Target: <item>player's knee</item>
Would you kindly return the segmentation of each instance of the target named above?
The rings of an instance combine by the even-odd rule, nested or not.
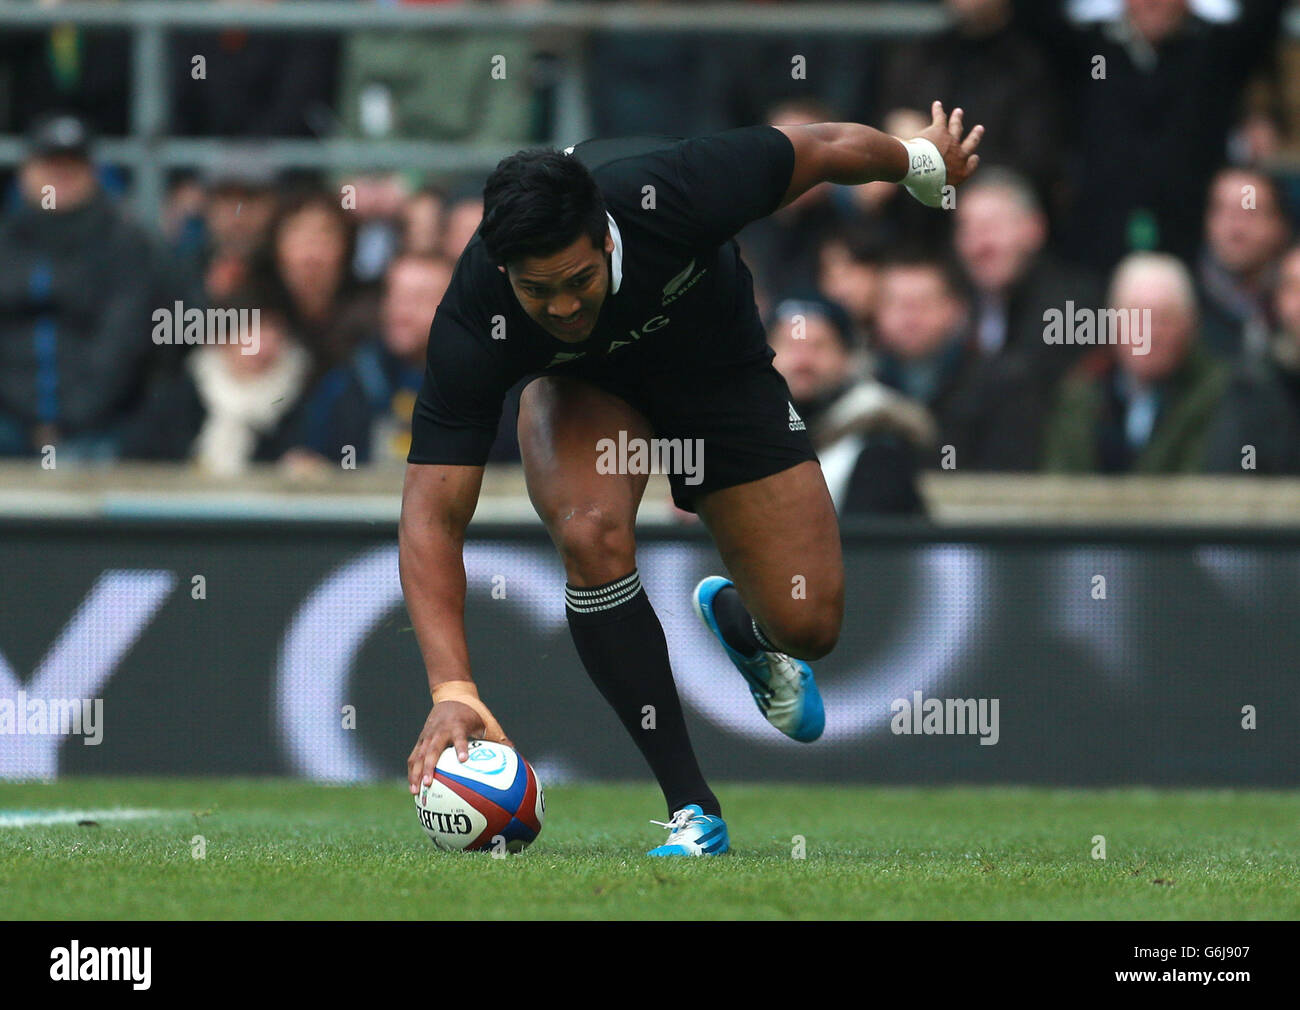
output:
[[[797,658],[811,661],[819,659],[829,654],[837,644],[841,628],[841,615],[837,607],[805,607],[797,610],[778,628],[769,633],[775,637],[782,650]]]
[[[631,520],[618,510],[609,510],[593,503],[585,506],[570,506],[562,509],[549,518],[548,524],[571,581],[576,580],[585,585],[598,585],[624,576],[635,567],[635,542]]]

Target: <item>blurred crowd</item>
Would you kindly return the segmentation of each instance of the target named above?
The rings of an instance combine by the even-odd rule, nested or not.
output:
[[[780,368],[815,441],[840,512],[921,513],[920,471],[1300,474],[1300,245],[1296,245],[1295,179],[1274,169],[1293,137],[1289,111],[1300,90],[1279,25],[1287,0],[1095,0],[945,0],[953,26],[935,35],[899,40],[800,39],[807,77],[790,77],[791,39],[598,35],[589,48],[587,91],[597,135],[706,132],[749,123],[864,122],[906,137],[925,127],[933,97],[987,128],[979,170],[943,213],[921,207],[894,185],[820,186],[739,235]],[[0,456],[39,455],[49,444],[70,458],[186,460],[218,474],[269,461],[299,473],[404,460],[431,318],[480,219],[482,176],[278,173],[258,159],[257,137],[350,136],[542,143],[549,134],[554,81],[544,44],[468,32],[429,36],[366,32],[341,37],[220,32],[171,38],[173,135],[230,137],[228,162],[171,177],[163,220],[137,223],[124,206],[122,175],[94,158],[96,138],[124,133],[130,96],[128,38],[109,31],[66,28],[0,37],[6,130],[27,136],[26,157],[8,181],[0,229]],[[214,309],[258,321],[255,343],[191,345],[184,339],[186,314]],[[1117,345],[1075,341],[1085,318],[1122,318],[1142,320],[1142,339]],[[484,54],[499,53],[527,68],[507,90],[484,87]],[[513,405],[504,416],[493,459],[517,460]],[[205,78],[194,77],[194,54],[205,54]]]

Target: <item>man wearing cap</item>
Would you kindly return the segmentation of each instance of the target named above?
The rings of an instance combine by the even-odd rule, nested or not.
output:
[[[116,452],[116,432],[133,402],[139,399],[149,357],[152,306],[172,304],[168,296],[154,291],[160,274],[156,247],[143,230],[133,224],[100,188],[90,156],[91,138],[86,123],[72,114],[53,114],[35,121],[28,137],[29,151],[18,171],[19,201],[0,218],[0,455],[17,456],[37,454],[54,444],[64,456],[111,458]]]

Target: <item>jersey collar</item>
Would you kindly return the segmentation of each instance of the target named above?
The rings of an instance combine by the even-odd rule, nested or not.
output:
[[[623,246],[620,231],[612,215],[607,211],[609,230],[614,244],[614,248],[611,257],[611,281],[612,293],[617,293],[621,283],[622,276]]]
[[[613,217],[607,210],[607,217],[609,228],[614,244],[614,249],[611,255],[611,293],[617,294],[621,283],[622,271],[623,248],[620,231]],[[573,154],[575,144],[564,148],[564,154],[568,156]]]

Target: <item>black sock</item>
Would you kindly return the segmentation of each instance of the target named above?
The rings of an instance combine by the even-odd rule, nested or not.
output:
[[[722,636],[726,643],[746,656],[753,656],[762,651],[774,652],[778,651],[758,626],[745,607],[737,590],[732,586],[725,586],[714,597],[712,607]]]
[[[566,612],[573,640],[589,676],[615,712],[643,754],[664,793],[670,815],[690,803],[698,804],[706,814],[720,815],[720,804],[705,782],[693,752],[673,678],[664,632],[635,572],[598,587],[566,587]],[[642,728],[647,719],[645,706],[653,706],[653,728]]]

